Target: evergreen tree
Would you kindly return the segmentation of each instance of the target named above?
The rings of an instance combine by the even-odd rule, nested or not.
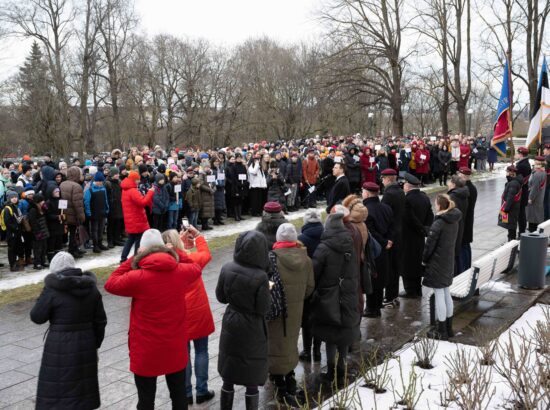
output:
[[[52,83],[49,73],[49,69],[39,45],[36,41],[32,45],[30,54],[26,59],[23,65],[19,70],[18,80],[21,91],[20,119],[23,123],[31,145],[37,153],[42,152],[58,151],[58,130],[60,129],[59,110],[57,106]]]

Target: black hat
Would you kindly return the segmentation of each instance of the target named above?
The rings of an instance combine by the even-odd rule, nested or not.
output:
[[[138,170],[140,175],[146,172],[149,172],[149,170],[147,166],[148,165],[142,164],[141,163],[138,167]]]
[[[413,175],[409,173],[406,173],[404,177],[405,181],[410,184],[413,185],[417,186],[421,184],[420,180],[416,177]]]

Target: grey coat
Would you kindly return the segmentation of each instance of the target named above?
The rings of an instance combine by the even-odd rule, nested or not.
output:
[[[529,223],[539,224],[544,221],[544,198],[546,186],[546,174],[544,170],[536,171],[531,174],[528,184],[529,188],[529,202],[526,208],[526,218]]]
[[[200,188],[201,205],[200,216],[202,218],[213,218],[215,213],[214,210],[214,201],[215,183],[207,183],[207,174],[201,174],[200,179],[201,179]]]

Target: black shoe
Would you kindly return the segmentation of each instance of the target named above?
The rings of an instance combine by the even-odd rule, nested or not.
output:
[[[101,244],[98,245],[98,247],[101,251],[105,251],[109,249],[109,248],[101,243]]]
[[[115,246],[113,243],[108,243],[108,249],[113,249]]]
[[[226,224],[221,220],[220,221],[219,219],[218,224],[223,226],[224,225]]]
[[[446,321],[437,321],[437,325],[426,333],[426,335],[428,338],[446,341],[448,340],[447,328]]]
[[[49,266],[49,264],[47,263],[43,263],[42,266],[44,268],[48,268]]]
[[[121,259],[119,263],[121,264],[127,261],[127,258],[123,258],[125,259]]]
[[[215,220],[213,223],[214,226],[218,226],[221,224],[219,222]]]
[[[448,338],[456,336],[452,328],[453,317],[450,317],[446,319],[446,327]]]
[[[381,317],[381,314],[380,309],[374,310],[368,310],[368,309],[364,311],[363,317],[370,318],[377,318]]]
[[[230,410],[233,408],[234,392],[235,391],[227,391],[222,388],[221,390],[220,401],[220,410]]]
[[[307,351],[302,351],[299,355],[299,360],[300,360],[304,362],[311,363],[312,359],[311,353]]]
[[[42,266],[40,265],[34,265],[33,268],[35,270],[42,270]]]
[[[117,241],[113,244],[115,244],[115,246],[124,246],[125,244],[125,242],[123,241]]]
[[[383,307],[391,309],[393,308],[397,308],[400,306],[400,302],[398,298],[391,299],[393,300],[384,299],[383,303]]]
[[[196,398],[196,403],[199,404],[206,402],[213,399],[215,396],[215,392],[210,390],[205,394],[203,395],[197,395]]]
[[[76,252],[71,252],[73,253],[69,253],[74,257],[72,258],[79,259],[83,257],[84,256],[80,253]]]
[[[187,399],[187,404],[189,405],[193,405],[194,401],[193,400],[193,396],[188,396]]]
[[[94,247],[93,249],[93,253],[94,253],[98,254],[102,252],[101,251],[99,247]]]

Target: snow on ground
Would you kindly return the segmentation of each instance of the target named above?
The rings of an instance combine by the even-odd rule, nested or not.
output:
[[[400,409],[404,406],[395,406],[395,402],[399,400],[399,395],[404,389],[402,381],[407,385],[413,364],[417,360],[411,344],[406,344],[388,363],[389,384],[385,393],[375,395],[372,389],[363,386],[366,381],[362,378],[358,379],[354,384],[324,402],[320,409],[325,410],[338,407],[343,397],[347,397],[344,407],[356,409]],[[424,389],[415,407],[417,409],[460,409],[459,405],[452,401],[447,407],[443,406],[441,398],[445,391],[445,387],[449,380],[447,372],[448,368],[448,360],[460,349],[471,355],[471,366],[486,369],[486,367],[478,365],[479,349],[473,346],[441,341],[436,341],[437,351],[432,361],[433,369],[426,370],[414,365],[414,370],[419,378],[417,391]],[[545,319],[543,309],[549,309],[547,305],[538,304],[529,309],[506,331],[499,336],[499,343],[506,343],[511,335],[514,346],[520,346],[521,338],[518,333],[523,334],[529,338],[533,339],[533,328],[537,322]],[[506,381],[496,372],[494,366],[489,369],[491,376],[490,392],[494,389],[494,394],[489,402],[489,397],[485,398],[482,407],[475,407],[486,409],[511,408],[512,392]],[[536,356],[541,359],[542,355],[534,351],[536,346],[530,345],[533,352],[530,367],[534,369]],[[544,405],[540,404],[538,408],[547,409],[550,404],[546,401]],[[550,366],[550,358],[546,357],[546,365]],[[400,372],[399,360],[402,364]],[[381,369],[383,365],[379,365],[377,369]],[[396,392],[395,398],[393,392]]]
[[[92,251],[88,249],[88,256],[78,260],[76,264],[78,268],[85,270],[91,270],[117,264],[120,260],[120,255],[122,251],[122,247],[117,247],[111,250],[103,252],[97,255],[91,253]],[[253,218],[249,217],[246,220],[239,222],[228,221],[227,225],[220,227],[214,227],[212,231],[207,231],[203,234],[207,240],[227,236],[254,229],[261,218],[257,217]],[[23,286],[42,282],[45,276],[50,273],[49,269],[45,269],[38,271],[29,271],[21,273],[17,273],[17,276],[0,280],[0,291],[4,291],[14,289]],[[285,216],[289,220],[301,219],[307,210],[301,210]],[[323,206],[318,206],[319,211],[325,208]]]

